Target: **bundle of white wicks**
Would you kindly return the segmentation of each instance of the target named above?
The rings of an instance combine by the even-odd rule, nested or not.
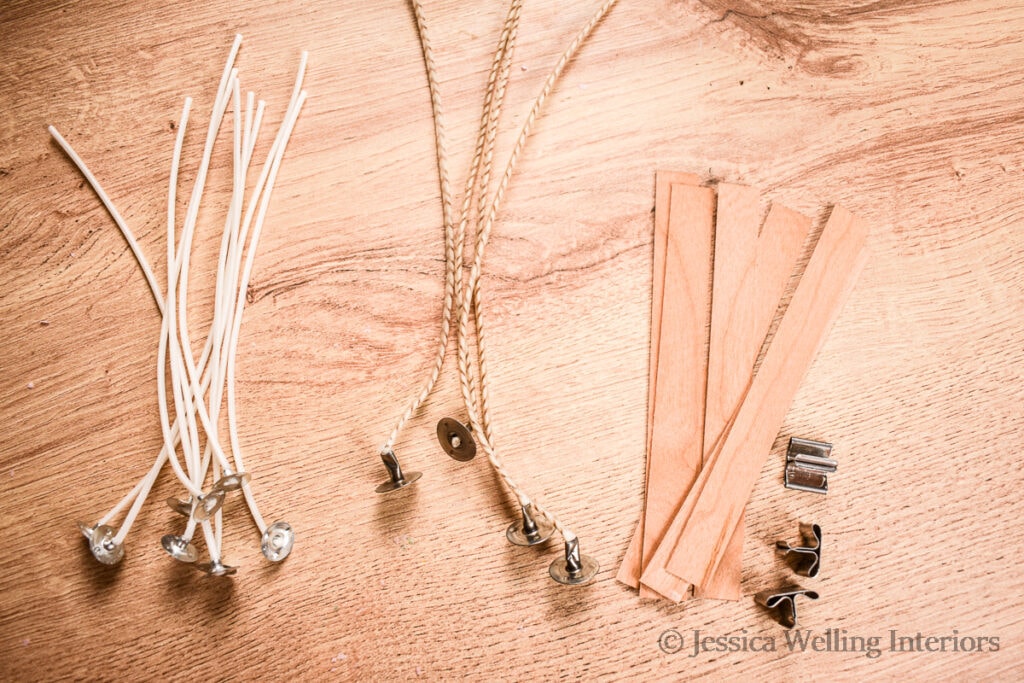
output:
[[[94,524],[78,523],[95,558],[103,564],[116,565],[124,556],[124,541],[166,462],[188,494],[186,500],[168,499],[170,506],[187,518],[183,533],[163,536],[162,545],[172,557],[213,575],[230,575],[237,570],[222,563],[222,506],[227,492],[241,489],[252,518],[262,536],[261,552],[273,562],[284,560],[292,549],[294,534],[287,522],[264,523],[252,493],[240,446],[235,396],[235,369],[239,332],[255,253],[280,163],[307,92],[301,89],[307,57],[303,52],[289,105],[247,201],[245,195],[248,175],[266,104],[251,92],[242,100],[237,68],[233,66],[242,38],[236,35],[215,96],[203,151],[177,242],[176,198],[179,165],[192,99],[185,98],[172,157],[167,203],[167,292],[162,294],[152,269],[127,225],[90,170],[53,126],[48,130],[85,177],[121,231],[139,263],[162,317],[156,372],[159,414],[164,443],[151,468],[124,498]],[[200,358],[194,359],[187,321],[189,263],[200,205],[215,144],[230,104],[232,123],[232,186],[218,259],[213,316]],[[209,562],[197,563],[198,554],[191,540],[200,527],[209,555]],[[226,393],[228,444],[217,430]],[[118,528],[110,524],[125,508],[129,508]]]

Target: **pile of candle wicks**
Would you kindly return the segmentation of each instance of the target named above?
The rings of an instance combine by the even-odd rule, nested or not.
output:
[[[246,200],[246,186],[265,112],[265,101],[256,102],[253,91],[242,98],[237,69],[233,67],[241,42],[240,34],[234,39],[213,104],[203,150],[179,234],[176,204],[179,167],[192,101],[186,97],[177,130],[169,177],[167,211],[167,290],[164,294],[135,237],[95,177],[65,139],[51,126],[48,130],[85,177],[126,239],[144,274],[162,318],[156,372],[159,417],[164,443],[151,467],[126,496],[94,524],[78,523],[97,561],[116,565],[124,556],[124,542],[158,476],[167,462],[188,496],[183,500],[167,499],[170,506],[186,518],[182,533],[163,536],[162,545],[173,558],[194,564],[199,556],[191,540],[200,528],[210,559],[194,566],[215,576],[235,573],[235,568],[222,563],[223,505],[227,492],[240,489],[252,518],[261,535],[261,551],[271,561],[281,561],[290,553],[295,535],[285,521],[267,525],[256,506],[240,444],[236,404],[235,375],[239,334],[254,258],[279,168],[306,94],[302,87],[307,57],[303,52],[291,98],[277,133]],[[225,118],[231,118],[231,189],[219,252],[212,318],[200,358],[194,358],[187,321],[189,267],[201,202],[215,145]],[[226,398],[227,440],[219,427]],[[119,527],[110,523],[128,507]]]

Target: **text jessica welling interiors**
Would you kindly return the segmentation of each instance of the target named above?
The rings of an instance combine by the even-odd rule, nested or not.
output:
[[[677,654],[685,651],[689,657],[696,657],[704,653],[773,652],[784,649],[790,652],[815,652],[860,653],[869,658],[878,658],[883,652],[902,653],[930,653],[939,652],[972,653],[996,652],[1000,649],[999,636],[963,635],[957,630],[945,635],[932,635],[921,633],[907,634],[891,628],[883,635],[854,635],[843,629],[830,628],[823,631],[796,629],[785,631],[782,638],[772,635],[751,635],[745,630],[738,634],[714,635],[696,629],[685,633],[673,629],[666,630],[659,636],[658,647],[667,654]]]

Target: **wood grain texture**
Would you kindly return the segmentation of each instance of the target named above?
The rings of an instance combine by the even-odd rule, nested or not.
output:
[[[634,588],[638,588],[642,565],[647,494],[650,474],[650,457],[653,432],[662,313],[664,295],[665,273],[672,186],[676,184],[689,185],[700,185],[700,176],[674,171],[658,171],[656,175],[655,194],[651,310],[651,330],[647,409],[646,448],[646,465],[644,483],[644,513],[641,517],[616,575],[617,580]]]
[[[679,184],[671,187],[662,308],[654,412],[648,461],[648,476],[644,517],[642,568],[661,542],[664,533],[700,469],[703,450],[703,425],[707,370],[706,346],[711,304],[711,264],[714,229],[715,194],[712,188]],[[641,585],[640,598],[657,598],[657,594]]]
[[[924,1],[659,0],[618,5],[594,34],[550,99],[518,167],[489,247],[487,266],[493,411],[500,447],[528,487],[565,518],[604,567],[593,586],[565,591],[545,576],[557,549],[511,549],[502,536],[511,514],[485,462],[454,463],[435,445],[434,424],[459,409],[458,384],[450,373],[398,443],[403,466],[426,473],[407,497],[385,501],[371,492],[384,473],[375,452],[431,362],[442,295],[443,252],[428,95],[411,14],[403,2],[65,2],[17,0],[0,5],[0,392],[0,512],[16,549],[0,556],[0,679],[477,679],[734,677],[751,679],[1014,678],[1024,666],[1024,576],[1012,563],[1023,552],[1021,473],[1024,283],[1023,11],[1005,0]],[[838,202],[872,226],[870,262],[798,391],[747,507],[742,587],[745,597],[791,578],[771,544],[793,536],[801,519],[822,524],[827,544],[817,600],[800,614],[806,627],[888,638],[888,632],[1001,637],[998,653],[788,652],[780,630],[752,600],[643,603],[613,576],[642,510],[650,324],[654,172],[663,167],[753,186],[820,223],[824,206]],[[206,581],[166,558],[157,541],[174,526],[171,511],[151,502],[129,538],[124,566],[107,572],[89,557],[73,520],[99,516],[139,477],[160,444],[153,376],[160,319],[130,254],[98,203],[44,131],[54,123],[93,167],[151,255],[162,253],[166,178],[181,99],[192,94],[197,118],[208,112],[225,53],[235,31],[244,33],[240,76],[267,98],[269,123],[281,117],[299,50],[310,49],[309,97],[284,160],[260,246],[241,335],[238,375],[241,435],[263,513],[290,521],[298,536],[294,555],[278,568],[266,565],[239,506],[228,506],[227,559],[242,567],[233,582]],[[505,9],[496,3],[427,1],[458,178],[468,166],[484,82]],[[545,74],[594,6],[526,1],[497,155],[503,159]],[[790,434],[832,441],[840,464],[826,498],[781,487],[785,442]],[[664,653],[658,636],[672,627],[685,634],[776,636],[778,652]],[[204,215],[197,234],[193,330],[202,327],[220,226],[217,215]],[[183,173],[192,174],[201,135],[189,134]],[[166,475],[157,482],[153,500],[179,492]],[[226,177],[210,179],[223,199]]]
[[[745,189],[723,183],[718,186],[719,203],[713,283],[714,290],[709,347],[707,394],[704,428],[704,463],[726,433],[752,380],[755,365],[810,228],[810,219],[778,203],[772,205],[762,224],[759,220],[734,223],[723,222],[722,217],[733,213],[722,209],[734,192],[745,193]],[[742,558],[745,518],[741,515],[718,567],[700,597],[738,600],[741,594]]]

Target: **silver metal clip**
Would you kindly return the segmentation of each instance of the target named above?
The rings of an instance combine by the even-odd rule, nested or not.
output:
[[[803,540],[804,546],[795,546],[786,541],[777,541],[776,548],[778,552],[782,552],[797,574],[811,578],[817,577],[820,569],[822,540],[822,532],[820,526],[816,524],[801,523],[799,527],[801,536]]]
[[[830,457],[832,450],[832,444],[794,437],[792,437],[788,446],[784,479],[784,486],[790,489],[823,494],[828,492],[828,474],[836,471],[838,462]]]
[[[793,628],[798,624],[797,617],[796,598],[802,595],[814,600],[818,599],[819,595],[816,591],[805,589],[792,585],[775,590],[768,590],[760,592],[755,595],[755,602],[771,610],[775,610],[778,622],[787,628]]]

